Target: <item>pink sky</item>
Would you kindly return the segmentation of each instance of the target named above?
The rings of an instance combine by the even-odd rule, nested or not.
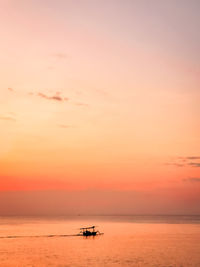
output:
[[[118,1],[63,1],[41,1],[9,0],[0,2],[0,15],[1,19],[0,32],[1,37],[0,48],[0,175],[0,199],[5,203],[0,205],[0,214],[28,214],[31,208],[34,214],[75,213],[118,213],[138,213],[200,213],[200,93],[199,86],[200,52],[199,16],[200,6],[199,1],[160,1],[154,0]],[[48,205],[50,200],[55,201],[52,210]]]

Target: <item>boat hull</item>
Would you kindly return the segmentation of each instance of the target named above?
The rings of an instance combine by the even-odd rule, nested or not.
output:
[[[83,231],[83,236],[96,236],[97,232],[93,231],[95,232],[86,231],[84,233]]]

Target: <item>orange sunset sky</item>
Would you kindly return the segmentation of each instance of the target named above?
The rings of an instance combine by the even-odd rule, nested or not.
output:
[[[0,215],[43,214],[135,214],[200,214],[200,49],[200,20],[200,0],[173,0],[166,1],[152,0],[93,0],[28,0],[0,0],[0,7],[0,64]]]

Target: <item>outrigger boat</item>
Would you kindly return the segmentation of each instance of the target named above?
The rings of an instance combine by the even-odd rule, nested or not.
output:
[[[78,235],[83,236],[92,236],[101,235],[104,233],[100,233],[97,229],[96,231],[96,228],[94,228],[98,226],[89,226],[91,227],[87,227],[79,228],[80,232]]]

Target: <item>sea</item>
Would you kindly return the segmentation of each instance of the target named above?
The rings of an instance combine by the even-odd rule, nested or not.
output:
[[[68,266],[127,266],[168,267],[190,267],[188,266],[200,267],[200,216],[154,216],[150,215],[146,216],[122,216],[118,215],[114,216],[84,216],[80,216],[32,217],[13,216],[11,217],[0,217],[0,266],[4,267],[9,266],[57,266],[61,267]],[[95,237],[88,237],[78,236],[79,228],[94,225],[103,234]]]

